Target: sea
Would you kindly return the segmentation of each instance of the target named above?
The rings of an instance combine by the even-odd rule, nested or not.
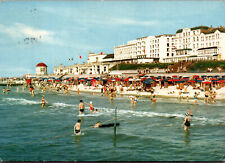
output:
[[[214,104],[205,104],[203,100],[199,100],[198,104],[194,104],[193,100],[188,101],[174,98],[157,98],[157,103],[152,103],[150,98],[143,97],[139,97],[136,105],[132,105],[128,96],[122,96],[118,95],[112,100],[107,96],[97,93],[80,93],[72,92],[66,95],[62,93],[57,93],[53,91],[48,91],[44,93],[40,90],[35,90],[36,95],[32,97],[27,89],[23,90],[22,87],[12,87],[10,92],[3,94],[0,91],[0,161],[225,161],[225,101],[218,101]],[[191,125],[188,131],[184,131],[183,124],[184,118],[188,108],[192,111]],[[121,124],[118,127],[92,128],[99,121],[104,124],[112,123],[116,122]],[[82,135],[74,135],[73,131],[74,125],[79,118],[82,122],[81,125]],[[78,106],[81,99],[85,102],[85,111],[83,115],[79,115],[79,111]],[[89,111],[89,102],[92,101],[94,107],[99,112],[93,113]],[[43,95],[48,104],[43,108],[41,108],[41,98]]]

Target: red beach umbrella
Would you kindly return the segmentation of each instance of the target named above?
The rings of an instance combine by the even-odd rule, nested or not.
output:
[[[206,81],[202,83],[206,84],[211,84],[213,82],[208,81]]]
[[[191,83],[193,83],[197,81],[191,80],[187,81]]]
[[[121,79],[119,78],[115,78],[116,81],[121,81]]]
[[[129,81],[129,78],[125,78],[124,81]]]
[[[145,78],[141,78],[141,81],[143,81],[147,79],[148,78],[143,77]]]
[[[171,76],[174,78],[175,78],[179,77],[176,75]]]
[[[199,78],[199,76],[198,75],[194,75],[193,78]]]

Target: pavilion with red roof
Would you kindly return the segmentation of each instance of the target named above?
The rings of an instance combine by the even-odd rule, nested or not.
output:
[[[40,76],[47,75],[47,65],[46,64],[41,62],[42,63],[38,63],[36,66],[36,75]]]

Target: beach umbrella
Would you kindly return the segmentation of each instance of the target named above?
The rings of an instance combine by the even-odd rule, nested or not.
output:
[[[198,75],[194,75],[193,78],[199,78],[199,76]]]
[[[84,82],[86,80],[82,79],[81,78],[80,82]]]
[[[190,80],[187,82],[193,83],[197,81],[194,80]]]
[[[172,82],[174,81],[174,79],[170,79],[167,81]]]
[[[147,78],[146,77],[142,77],[141,80],[141,81],[145,81]]]
[[[143,84],[153,84],[149,81],[144,81]]]
[[[206,81],[202,83],[206,84],[211,84],[213,82],[208,81]]]
[[[202,82],[202,80],[196,80],[196,82]]]
[[[197,80],[204,80],[202,78],[198,78]]]
[[[119,78],[115,78],[116,81],[121,81],[121,79]]]
[[[172,78],[177,78],[178,76],[177,75],[173,75]]]
[[[182,83],[186,82],[182,80],[178,80],[178,81],[175,82],[177,83]]]
[[[129,81],[129,78],[126,78],[122,81]]]

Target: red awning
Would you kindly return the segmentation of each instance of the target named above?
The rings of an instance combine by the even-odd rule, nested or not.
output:
[[[194,80],[189,80],[188,82],[192,83],[196,82]]]

